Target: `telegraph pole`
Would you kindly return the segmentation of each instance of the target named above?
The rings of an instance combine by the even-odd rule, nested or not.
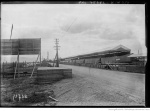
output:
[[[47,59],[49,62],[49,52],[47,52]]]
[[[59,42],[59,40],[57,38],[55,42],[56,46],[53,47],[56,47],[56,67],[59,67],[59,63],[58,52],[58,48],[61,46],[58,46]]]

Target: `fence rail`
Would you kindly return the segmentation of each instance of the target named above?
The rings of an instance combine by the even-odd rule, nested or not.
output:
[[[138,65],[126,63],[120,63],[116,64],[118,63],[104,64],[89,64],[91,63],[86,64],[74,63],[60,63],[63,64],[69,65],[82,66],[89,67],[103,69],[109,70],[122,71],[126,72],[141,73],[145,73],[145,66],[141,65]]]
[[[18,73],[17,77],[19,77],[30,76],[32,72],[34,66],[34,62],[22,62],[18,63],[18,65],[19,68],[16,73],[17,75]],[[4,78],[13,78],[14,76],[16,64],[16,62],[10,63],[6,63],[8,62],[4,63],[4,61],[1,66],[2,66],[1,69],[1,76]],[[39,64],[38,62],[34,71],[34,74],[38,73],[37,72],[37,66],[39,66]]]

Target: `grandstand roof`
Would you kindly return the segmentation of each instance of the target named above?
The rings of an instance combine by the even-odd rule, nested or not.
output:
[[[91,52],[78,55],[74,56],[72,56],[64,58],[65,59],[75,58],[82,57],[87,57],[94,56],[105,55],[119,53],[124,52],[128,52],[132,51],[128,48],[122,45],[117,45],[119,46],[111,47],[103,48],[103,49]]]

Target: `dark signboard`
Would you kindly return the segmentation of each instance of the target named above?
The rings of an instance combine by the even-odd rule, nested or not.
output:
[[[1,55],[18,55],[19,52],[19,55],[30,55],[39,54],[41,50],[41,38],[36,38],[34,39],[10,39],[12,40],[8,39],[1,39]]]

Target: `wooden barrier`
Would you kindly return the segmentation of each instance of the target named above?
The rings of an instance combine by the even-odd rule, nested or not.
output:
[[[118,71],[130,72],[139,73],[145,73],[145,67],[144,66],[134,65],[126,63],[120,63],[116,64],[118,63],[112,64],[108,64],[112,67],[110,68],[105,67],[107,66],[107,64],[103,64],[93,65],[89,63],[85,63],[85,64],[81,66],[90,67],[102,69],[106,69]],[[62,63],[64,64],[71,65],[75,65],[79,66],[80,65],[76,64]]]
[[[14,75],[16,64],[15,62],[9,63],[4,63],[3,61],[2,68],[2,74],[1,72],[2,76],[2,77],[7,78],[11,78],[12,77],[13,79]],[[17,65],[19,65],[19,75],[20,77],[29,76],[30,74],[30,77],[33,69],[33,65],[32,67],[27,67],[27,63],[25,62],[21,62]],[[37,72],[37,68],[36,66],[34,73],[35,75]],[[18,70],[16,70],[16,74],[18,74]]]

